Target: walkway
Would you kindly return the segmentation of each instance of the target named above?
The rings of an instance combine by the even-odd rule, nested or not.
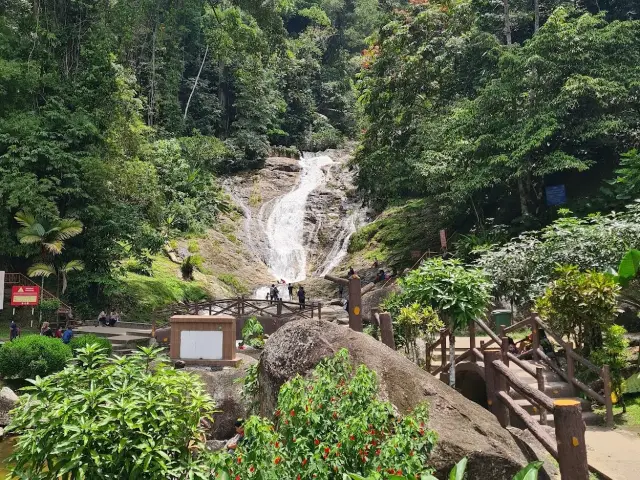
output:
[[[587,451],[589,463],[613,480],[637,480],[640,476],[640,432],[635,432],[623,429],[609,429],[602,427],[588,427],[586,434]]]

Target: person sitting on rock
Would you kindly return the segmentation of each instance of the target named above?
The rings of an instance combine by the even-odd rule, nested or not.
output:
[[[227,442],[225,448],[229,454],[234,454],[239,445],[244,441],[244,421],[240,419],[235,422],[236,435]]]
[[[68,344],[71,340],[72,339],[74,334],[71,326],[69,324],[62,337],[62,339],[63,343]]]
[[[43,322],[40,333],[41,336],[53,337],[53,332],[50,326],[49,322]]]

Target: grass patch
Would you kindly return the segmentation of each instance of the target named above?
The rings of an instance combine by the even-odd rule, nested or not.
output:
[[[235,293],[242,294],[246,294],[250,293],[248,288],[239,280],[235,276],[231,274],[221,274],[217,277],[220,281],[232,289]]]
[[[197,253],[200,251],[200,247],[197,241],[193,240],[190,240],[188,244],[188,251],[191,253]]]
[[[633,396],[625,395],[625,400],[627,412],[623,415],[622,411],[622,407],[620,404],[614,405],[613,411],[615,424],[619,426],[623,426],[640,427],[640,395],[637,394]],[[604,408],[601,408],[593,410],[604,418],[606,412]]]
[[[194,281],[187,282],[179,278],[179,267],[165,257],[155,255],[152,268],[152,276],[145,276],[134,273],[127,273],[118,294],[118,303],[124,312],[127,320],[142,321],[155,309],[181,302],[193,302],[208,298],[208,293],[203,283]]]

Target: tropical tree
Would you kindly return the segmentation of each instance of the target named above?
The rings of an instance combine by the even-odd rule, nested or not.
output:
[[[405,279],[401,280],[400,284],[407,298],[424,306],[429,306],[449,325],[450,331],[449,337],[450,343],[450,386],[455,387],[455,333],[458,329],[466,327],[477,318],[484,317],[491,300],[491,284],[482,270],[475,268],[466,267],[456,260],[444,260],[439,258],[427,259],[418,269],[409,273]]]
[[[62,254],[64,247],[64,242],[80,234],[84,228],[82,222],[76,219],[64,218],[48,222],[38,219],[30,213],[25,211],[20,211],[15,215],[15,219],[21,226],[16,235],[21,244],[38,246],[40,251],[40,260],[32,265],[27,272],[30,277],[42,277],[42,283],[44,287],[44,279],[52,275],[56,275],[58,294],[60,290],[60,279],[62,279],[62,294],[67,290],[67,274],[84,270],[84,263],[79,260],[72,260],[57,266],[55,257]]]

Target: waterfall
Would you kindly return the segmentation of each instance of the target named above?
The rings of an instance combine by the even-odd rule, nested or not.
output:
[[[304,224],[307,201],[309,194],[324,182],[326,174],[322,168],[334,162],[329,156],[314,156],[305,153],[300,162],[302,170],[298,185],[290,192],[276,200],[266,223],[265,233],[268,241],[267,264],[276,279],[283,279],[287,282],[298,282],[306,279],[307,259],[307,254],[304,243]]]
[[[357,229],[365,220],[365,211],[359,208],[354,208],[352,212],[342,220],[340,227],[340,232],[334,242],[330,251],[323,262],[319,267],[314,274],[317,276],[323,277],[331,272],[335,267],[339,265],[343,258],[347,255],[347,251],[351,237],[355,233]]]

